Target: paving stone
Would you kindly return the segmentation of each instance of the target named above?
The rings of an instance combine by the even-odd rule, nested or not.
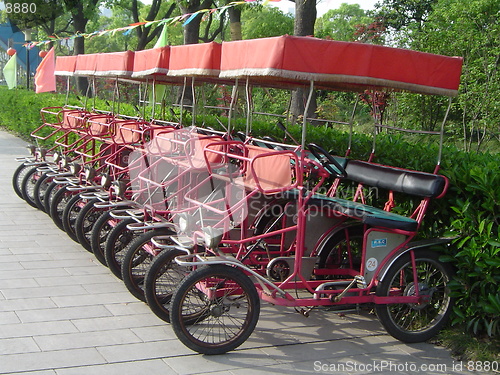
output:
[[[153,375],[176,375],[177,373],[170,368],[166,363],[159,359],[152,359],[154,360],[129,361],[122,363],[112,363],[106,364],[73,368],[57,369],[57,375],[122,375],[152,374]]]
[[[17,299],[11,300],[7,300],[3,301],[0,305],[0,311],[15,311],[19,312],[25,310],[40,309],[44,309],[56,307],[55,303],[48,297],[43,297],[41,298]],[[24,280],[23,278],[21,282]]]
[[[92,295],[88,294],[84,295],[80,295],[60,296],[52,298],[55,303],[60,307],[83,306],[93,305],[97,304],[120,303],[126,303],[135,302],[138,300],[127,291],[122,292],[108,293],[96,294]],[[81,289],[85,290],[82,285]]]
[[[87,318],[97,318],[105,316],[111,316],[112,314],[102,305],[91,306],[84,306],[64,308],[58,308],[60,307],[45,309],[40,309],[36,310],[34,309],[22,311],[18,311],[17,314],[19,318],[22,322],[45,322],[52,321],[69,320]]]
[[[111,346],[143,342],[131,330],[125,329],[121,329],[119,330],[113,330],[94,332],[82,332],[66,334],[38,336],[33,339],[42,351],[59,350],[86,348]]]
[[[179,345],[179,341],[169,340],[166,341],[149,342],[143,343],[118,345],[102,347],[98,347],[97,349],[102,356],[109,362],[115,362],[132,361],[148,359],[157,359],[171,357],[180,357],[189,363],[190,359],[182,357],[194,353],[182,345]],[[198,371],[200,371],[203,367],[198,367]],[[170,367],[170,363],[167,360],[166,362]]]
[[[31,338],[25,337],[20,338],[4,339],[0,340],[0,354],[1,356],[9,354],[27,353],[34,352],[41,352],[40,348],[35,341]]]
[[[20,320],[15,312],[0,312],[0,326],[3,325],[9,325],[14,323],[18,323],[21,321]]]
[[[87,294],[87,292],[82,286],[78,285],[71,285],[69,286],[62,285],[58,286],[50,286],[33,288],[25,289],[26,288],[19,289],[7,289],[3,291],[4,294],[7,299],[26,298],[68,296],[72,296],[76,298],[79,295],[83,294]]]
[[[82,332],[121,329],[141,327],[158,325],[162,325],[164,323],[155,316],[150,313],[146,314],[142,314],[122,316],[102,317],[101,318],[72,320],[73,324]]]
[[[56,369],[66,367],[85,366],[105,363],[102,357],[94,347],[87,349],[73,349],[61,351],[49,351],[34,353],[3,355],[0,364],[0,373],[5,373],[14,372],[21,373],[27,371]]]
[[[42,335],[57,334],[78,332],[78,330],[72,322],[68,321],[54,321],[50,322],[25,323],[9,324],[0,325],[0,340],[5,338],[26,337],[34,337],[38,335]]]
[[[279,364],[275,359],[267,355],[259,349],[252,349],[250,350],[239,350],[220,356],[211,356],[191,355],[187,357],[176,357],[163,359],[163,360],[179,374],[197,374],[202,369],[209,368],[214,371],[233,371],[238,368],[249,369],[254,367],[271,366]]]

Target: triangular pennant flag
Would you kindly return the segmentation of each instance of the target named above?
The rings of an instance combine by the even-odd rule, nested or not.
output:
[[[164,23],[162,31],[156,43],[153,48],[157,48],[164,47],[168,45],[168,34],[167,25],[165,24]]]
[[[37,68],[36,73],[34,78],[36,90],[35,88],[36,93],[56,91],[55,65],[55,56],[54,47],[52,47]]]
[[[9,89],[11,89],[17,87],[17,58],[15,53],[9,60],[5,65],[3,69],[3,74],[6,81]]]

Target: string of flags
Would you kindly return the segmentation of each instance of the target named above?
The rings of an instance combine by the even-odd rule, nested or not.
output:
[[[223,12],[229,8],[245,4],[249,2],[253,2],[256,0],[244,0],[242,1],[234,1],[220,7],[208,9],[199,10],[195,12],[169,18],[158,20],[138,22],[122,27],[111,29],[96,31],[89,33],[78,33],[65,37],[60,37],[56,35],[49,36],[47,40],[29,42],[24,44],[25,47],[29,49],[41,45],[45,45],[55,41],[71,40],[79,37],[89,38],[111,34],[114,35],[118,32],[122,32],[124,35],[128,35],[136,28],[141,26],[148,27],[155,25],[161,26],[162,25],[170,25],[182,22],[183,27],[190,23],[193,20],[200,14],[202,14],[206,17],[210,14],[217,12]],[[264,0],[264,6],[270,2],[278,2],[282,0]]]

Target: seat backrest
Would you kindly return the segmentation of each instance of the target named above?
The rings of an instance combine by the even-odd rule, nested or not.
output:
[[[416,196],[434,198],[444,194],[447,186],[447,181],[445,176],[411,170],[402,169],[356,160],[349,160],[346,166],[347,177],[348,179],[367,186],[383,188],[391,191],[403,193]]]
[[[269,193],[281,191],[291,188],[292,184],[291,153],[284,151],[274,151],[266,148],[250,145],[246,145],[247,152],[247,156],[250,160],[244,178],[244,183],[246,187],[252,189],[257,188],[264,193]]]

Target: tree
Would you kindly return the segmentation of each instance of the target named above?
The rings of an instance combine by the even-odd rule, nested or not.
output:
[[[293,16],[289,14],[285,14],[279,9],[275,7],[266,7],[259,4],[246,6],[243,12],[243,16],[242,35],[244,39],[251,39],[277,36],[285,34],[293,34],[294,20]]]
[[[376,12],[376,16],[382,18],[386,27],[390,27],[397,31],[399,31],[410,26],[416,26],[418,31],[420,31],[438,0],[383,0],[380,2],[375,4]]]
[[[294,36],[314,36],[314,27],[317,14],[316,7],[316,2],[313,0],[295,0],[295,9]],[[291,113],[293,121],[304,114],[308,96],[309,94],[309,89],[299,88],[293,92],[291,106]],[[316,116],[316,110],[317,106],[316,101],[316,93],[313,93],[308,111],[305,115],[309,118],[312,118]]]
[[[365,10],[361,9],[359,4],[350,4],[342,3],[338,9],[332,9],[316,20],[315,35],[320,38],[330,37],[335,40],[344,41],[352,41],[356,40],[356,33],[358,30],[358,25],[365,25],[373,23],[373,18],[369,16]]]
[[[139,0],[121,0],[116,3],[116,5],[131,12],[132,18],[135,24],[144,20],[151,21],[158,19],[170,18],[176,9],[176,2],[168,3],[161,0],[153,0],[150,7],[146,8]],[[158,37],[162,30],[163,26],[151,27],[153,26],[147,27],[144,24],[134,29],[138,40],[135,50],[144,50],[149,43]]]
[[[475,141],[475,150],[480,151],[486,139],[496,137],[500,142],[500,108],[498,101],[500,89],[500,20],[498,16],[500,9],[500,3],[496,0],[472,0],[465,2],[458,0],[439,0],[429,18],[415,42],[424,51],[453,56],[456,55],[464,57],[464,66],[462,74],[460,94],[458,98],[459,111],[456,115],[456,119],[461,121],[465,150],[471,150]]]

